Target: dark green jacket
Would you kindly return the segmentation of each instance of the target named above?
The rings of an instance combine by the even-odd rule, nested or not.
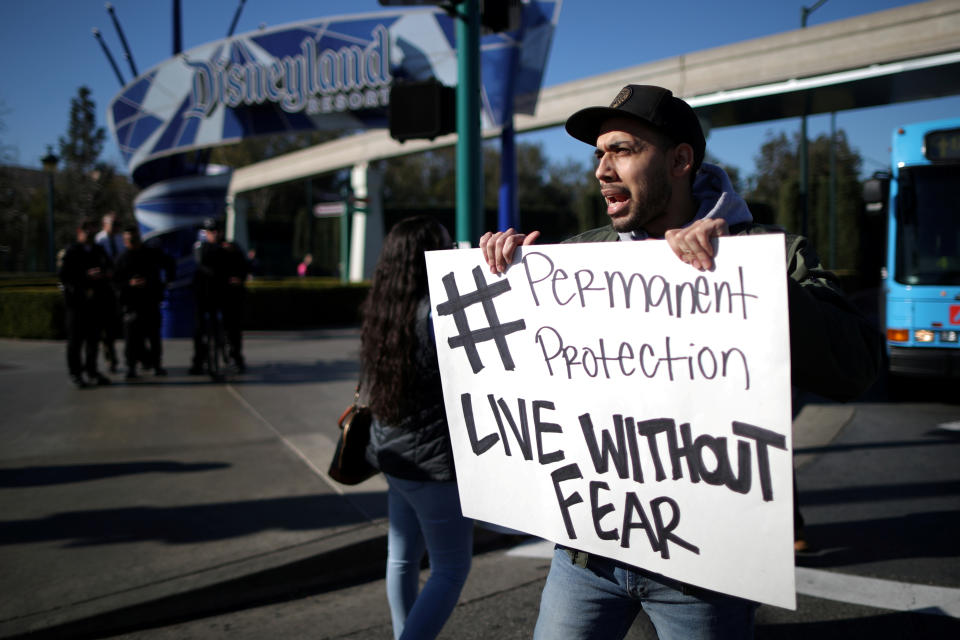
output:
[[[785,254],[787,269],[792,381],[793,386],[834,400],[845,401],[855,399],[871,385],[879,373],[881,362],[881,336],[846,299],[835,275],[822,266],[818,257],[804,236],[786,233],[785,238]],[[582,233],[564,242],[607,242],[620,240],[617,234],[610,225]],[[748,223],[731,227],[731,235],[748,235],[784,232],[779,227]]]

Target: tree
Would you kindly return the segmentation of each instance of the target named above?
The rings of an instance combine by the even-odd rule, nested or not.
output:
[[[93,170],[102,150],[105,137],[104,128],[96,126],[95,104],[91,97],[91,91],[87,86],[81,86],[78,90],[77,96],[71,99],[71,102],[67,135],[59,138],[60,159],[64,164],[66,170],[86,175]]]
[[[456,164],[455,149],[450,147],[414,154],[390,158],[384,161],[384,187],[383,194],[385,206],[402,207],[448,208],[454,206],[456,201]],[[485,148],[485,166],[489,165],[489,159]]]
[[[563,164],[554,164],[546,156],[540,144],[520,143],[516,145],[517,195],[521,229],[541,229],[545,239],[557,241],[578,231],[593,226],[597,208],[602,202],[597,192],[591,170],[584,164],[570,160]],[[456,165],[455,148],[446,148],[385,160],[384,200],[386,208],[452,210],[456,202]],[[489,143],[484,146],[484,207],[486,211],[485,228],[492,228],[499,203],[500,173],[500,152],[496,144]]]
[[[861,158],[850,146],[845,132],[838,129],[836,137],[836,237],[832,240],[836,247],[836,261],[831,265],[830,251],[831,243],[829,202],[830,180],[830,137],[822,134],[808,143],[809,188],[808,199],[810,211],[808,222],[808,235],[825,265],[834,270],[855,270],[858,264],[860,248],[859,216],[863,206],[859,178]],[[782,132],[776,135],[769,134],[756,158],[757,172],[750,180],[750,187],[746,195],[749,200],[764,203],[774,209],[774,222],[788,230],[799,233],[802,226],[802,214],[799,179],[799,132],[790,139]]]
[[[741,194],[743,190],[739,170],[736,166],[726,164],[708,151],[705,155],[704,162],[720,166],[728,176],[734,191]]]
[[[26,248],[31,229],[30,220],[27,213],[28,193],[16,169],[10,166],[15,158],[14,149],[3,142],[4,138],[0,137],[0,270],[25,270]],[[9,112],[4,103],[0,102],[0,135],[7,129],[3,117]]]
[[[126,177],[119,175],[114,165],[99,160],[106,136],[105,130],[96,123],[96,106],[89,88],[82,85],[71,100],[66,134],[59,138],[60,169],[55,179],[55,245],[61,248],[73,241],[77,223],[81,218],[88,217],[98,218],[112,210],[132,223],[133,200],[137,190]]]

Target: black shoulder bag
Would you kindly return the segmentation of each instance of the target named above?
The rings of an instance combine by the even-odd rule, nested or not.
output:
[[[370,428],[372,421],[372,413],[368,406],[360,404],[360,385],[358,382],[353,402],[339,418],[340,436],[328,472],[331,478],[345,485],[357,485],[379,472],[366,460],[365,453],[370,437]]]

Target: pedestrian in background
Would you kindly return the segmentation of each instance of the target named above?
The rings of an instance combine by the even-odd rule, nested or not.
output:
[[[76,230],[76,241],[64,253],[58,275],[63,288],[66,311],[67,351],[68,370],[72,381],[81,389],[89,384],[109,385],[111,381],[98,370],[97,361],[100,337],[110,312],[109,305],[115,302],[110,282],[111,264],[106,252],[93,241],[98,228],[94,219],[84,218]]]
[[[105,317],[104,325],[101,338],[104,348],[104,356],[109,365],[111,373],[117,373],[118,358],[115,345],[116,340],[122,335],[122,323],[121,310],[115,292],[111,289],[109,295],[111,299],[104,302],[105,306],[112,307],[112,313]],[[111,265],[115,266],[119,258],[126,250],[115,212],[111,211],[101,217],[101,228],[96,234],[94,240],[104,251],[108,257]]]
[[[313,258],[311,253],[307,253],[304,257],[302,261],[297,268],[297,273],[299,277],[304,277],[312,274],[312,266]]]
[[[256,277],[264,275],[262,264],[257,254],[257,248],[250,248],[247,252],[247,258],[249,273],[248,280],[252,280]]]
[[[116,263],[117,259],[127,250],[123,242],[122,232],[119,227],[116,214],[111,211],[102,216],[101,221],[101,228],[96,234],[95,241],[106,253],[112,262]]]
[[[193,282],[195,302],[194,352],[189,373],[194,376],[204,373],[209,366],[207,355],[207,341],[213,338],[214,324],[219,314],[229,351],[229,355],[237,372],[244,373],[246,368],[242,347],[242,322],[245,293],[245,284],[249,271],[246,255],[236,243],[223,241],[221,223],[209,217],[201,224],[203,240],[195,243],[193,252],[197,267]]]
[[[221,244],[223,251],[223,265],[226,282],[223,300],[223,313],[224,327],[229,349],[229,355],[237,372],[242,373],[247,372],[243,350],[242,327],[246,294],[246,284],[250,271],[250,264],[241,246],[233,241],[225,241]]]
[[[217,220],[209,218],[202,222],[198,240],[193,246],[193,254],[196,265],[193,281],[194,301],[194,326],[192,363],[188,373],[192,375],[202,375],[208,368],[208,340],[212,339],[216,314],[221,312],[222,308],[226,281],[221,238],[221,229]]]
[[[386,586],[395,638],[424,640],[436,637],[456,605],[470,569],[472,555],[473,521],[462,517],[443,399],[431,318],[424,251],[450,248],[452,244],[448,231],[431,217],[420,216],[400,221],[386,237],[363,310],[361,337],[362,386],[374,416],[367,459],[384,473],[388,484],[389,529]],[[425,551],[430,557],[430,577],[418,595],[420,567]]]
[[[176,262],[160,249],[143,245],[137,225],[131,225],[123,231],[125,251],[118,259],[115,267],[114,278],[118,290],[124,325],[126,380],[135,379],[137,375],[137,364],[142,363],[145,369],[152,369],[157,377],[168,374],[162,365],[161,318],[160,306],[168,283],[175,278]]]

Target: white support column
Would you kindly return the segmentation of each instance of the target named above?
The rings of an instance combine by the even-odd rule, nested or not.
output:
[[[228,191],[225,197],[225,218],[224,231],[226,239],[232,241],[235,236],[235,229],[236,223],[234,205],[236,194],[229,186]]]
[[[249,248],[249,237],[247,221],[247,217],[248,201],[239,194],[228,192],[226,199],[226,214],[225,229],[226,239],[236,243],[245,250]]]
[[[349,280],[353,282],[371,278],[381,250],[384,233],[382,195],[383,178],[381,169],[364,162],[354,166],[351,171],[351,185],[355,198],[366,199],[365,211],[354,211],[352,223]]]

